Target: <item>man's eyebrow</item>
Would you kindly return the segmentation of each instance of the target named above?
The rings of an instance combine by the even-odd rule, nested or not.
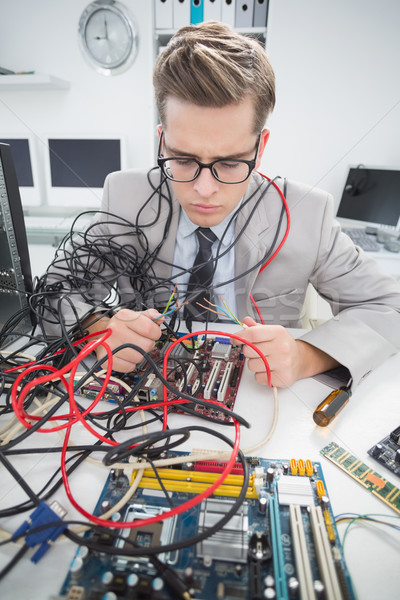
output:
[[[165,144],[166,149],[172,154],[177,157],[199,158],[196,155],[171,147],[167,144]],[[230,155],[216,156],[211,160],[219,160],[223,159],[232,160],[239,160],[249,154],[253,150],[248,150],[250,151],[246,151]]]

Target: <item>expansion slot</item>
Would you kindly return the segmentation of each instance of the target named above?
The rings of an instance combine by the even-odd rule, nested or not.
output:
[[[194,363],[192,361],[186,371],[186,378],[183,378],[180,383],[178,387],[180,393],[183,389],[185,383],[185,381],[187,386],[190,383],[194,373],[195,369],[196,368]]]
[[[320,451],[324,456],[335,464],[396,512],[400,515],[400,489],[389,482],[378,473],[343,448],[339,446],[336,443],[332,442]]]
[[[286,583],[285,570],[285,563],[281,539],[282,539],[279,504],[277,499],[276,488],[275,493],[269,500],[270,514],[271,540],[273,555],[273,561],[277,600],[288,600],[289,597]]]
[[[317,558],[325,589],[325,594],[326,600],[342,600],[343,597],[341,591],[334,563],[327,533],[325,528],[325,524],[321,508],[318,506],[310,506],[310,518],[313,534]]]
[[[219,388],[217,394],[217,400],[222,403],[224,402],[226,394],[227,389],[229,384],[231,373],[233,368],[233,364],[232,362],[228,362],[226,366],[222,380]]]
[[[169,491],[196,494],[202,493],[204,491],[221,476],[220,474],[203,472],[172,469],[159,469],[158,474],[162,481],[164,488]],[[222,495],[236,498],[239,494],[243,485],[243,476],[239,475],[228,475],[222,484],[214,491],[214,495]],[[161,490],[162,488],[157,478],[152,470],[145,469],[139,485],[140,488]],[[246,495],[247,498],[258,498],[258,493],[254,485],[254,474],[250,479]]]
[[[314,585],[304,529],[300,505],[289,505],[290,523],[295,561],[300,589],[300,596],[301,600],[316,600]]]
[[[209,376],[209,377],[204,393],[204,398],[208,400],[211,399],[213,390],[220,371],[221,365],[221,360],[217,360],[214,364],[213,368]]]

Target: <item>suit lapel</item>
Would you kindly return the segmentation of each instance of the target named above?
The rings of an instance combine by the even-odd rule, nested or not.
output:
[[[274,194],[272,186],[267,189],[265,184],[261,186],[260,191],[256,191],[262,180],[256,175],[249,185],[244,201],[254,193],[254,198],[244,205],[237,218],[235,230],[235,237],[240,236],[235,252],[235,276],[237,277],[246,272],[261,261],[270,247],[275,233],[275,227],[270,220],[268,206]],[[249,294],[253,287],[261,265],[237,280],[235,285],[238,314],[242,316],[248,312],[248,300]],[[255,210],[254,205],[260,198],[260,194],[264,194]],[[250,216],[250,223],[246,224]]]

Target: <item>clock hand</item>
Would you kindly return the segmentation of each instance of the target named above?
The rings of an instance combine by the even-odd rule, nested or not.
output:
[[[104,18],[104,28],[105,36],[95,36],[95,38],[93,39],[100,40],[108,40],[108,33],[107,20],[105,15]]]

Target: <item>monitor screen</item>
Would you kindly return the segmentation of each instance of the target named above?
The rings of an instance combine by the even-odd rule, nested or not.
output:
[[[337,213],[338,217],[353,220],[358,224],[373,225],[378,227],[395,228],[399,225],[400,213],[400,170],[395,170],[358,167],[350,168]]]
[[[10,146],[0,142],[0,279],[0,331],[11,317],[15,318],[16,327],[13,331],[17,334],[27,331],[31,326],[28,308],[27,293],[32,292],[32,280],[28,246],[17,177]],[[0,335],[0,349],[14,339],[14,335],[9,336],[3,331]],[[20,318],[16,316],[20,310]]]
[[[45,162],[47,195],[48,204],[54,206],[62,206],[66,208],[75,206],[84,207],[100,206],[102,190],[106,176],[111,172],[121,170],[123,167],[121,139],[114,137],[90,138],[68,137],[47,137],[48,151],[47,158]]]
[[[0,139],[0,143],[9,144],[16,173],[22,203],[24,206],[39,205],[41,202],[37,173],[37,163],[35,155],[33,140],[28,137],[22,137],[9,136]]]

